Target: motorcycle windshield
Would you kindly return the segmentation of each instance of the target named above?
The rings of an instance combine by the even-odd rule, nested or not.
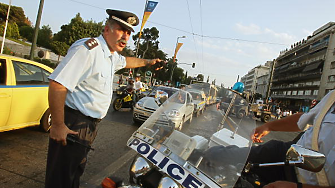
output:
[[[220,89],[219,91],[222,102],[229,104],[221,108],[216,104],[210,105],[197,117],[194,116],[194,106],[191,94],[185,91],[181,90],[175,93],[164,102],[142,125],[132,136],[128,142],[128,146],[135,150],[163,172],[185,187],[233,187],[240,175],[244,166],[252,144],[251,136],[255,127],[255,121],[249,113],[248,104],[241,94],[227,89]],[[244,101],[242,105],[240,101]]]

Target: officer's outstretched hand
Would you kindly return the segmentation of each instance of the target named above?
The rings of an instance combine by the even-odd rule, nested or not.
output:
[[[166,67],[167,63],[166,65],[166,62],[158,58],[156,59],[154,59],[150,60],[150,65],[152,65],[155,71],[157,71]]]

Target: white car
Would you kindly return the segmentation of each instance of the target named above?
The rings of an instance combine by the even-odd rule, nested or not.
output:
[[[189,92],[175,88],[160,86],[152,90],[147,97],[140,99],[136,104],[133,111],[133,118],[134,122],[142,123],[148,119],[150,115],[156,111],[162,103],[166,103],[165,109],[165,114],[170,121],[174,124],[176,129],[181,130],[181,129],[185,121],[191,122],[194,109],[194,106],[191,94]],[[163,100],[166,95],[168,99],[166,102]]]
[[[194,115],[197,117],[204,112],[206,105],[206,96],[204,92],[200,90],[190,89],[185,89],[192,95],[194,106]]]

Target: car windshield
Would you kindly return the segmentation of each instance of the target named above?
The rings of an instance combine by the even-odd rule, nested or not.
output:
[[[185,102],[186,96],[186,92],[181,90],[174,94],[175,95],[177,96],[175,97],[170,97],[173,98],[169,101],[182,104],[186,103]]]
[[[190,92],[190,94],[191,94],[193,99],[196,100],[201,100],[201,96],[200,93]]]
[[[160,90],[166,92],[168,95],[168,97],[172,96],[177,90],[175,89],[164,87],[157,87],[153,89],[148,96],[151,97],[155,97],[157,91]]]

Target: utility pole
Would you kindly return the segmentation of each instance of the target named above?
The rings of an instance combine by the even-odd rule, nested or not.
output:
[[[274,69],[276,62],[276,61],[274,58],[271,64],[269,79],[269,81],[266,94],[266,103],[268,103],[268,100],[270,95],[270,91],[272,84]]]
[[[4,46],[5,42],[5,39],[6,33],[8,22],[10,10],[11,4],[11,0],[9,0],[9,5],[7,13],[5,25],[3,37],[1,48],[1,52],[0,52],[2,55]]]
[[[37,41],[39,28],[42,12],[44,1],[45,0],[40,0],[39,8],[36,21],[35,27],[34,31],[33,40],[30,53],[30,60],[33,60],[34,56],[34,52],[36,47],[36,43]]]

